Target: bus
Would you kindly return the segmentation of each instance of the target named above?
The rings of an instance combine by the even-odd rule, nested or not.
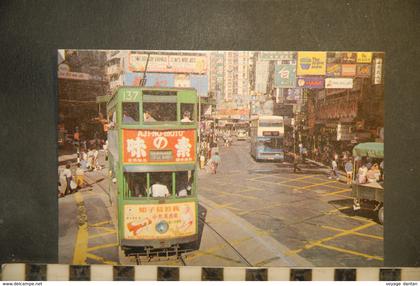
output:
[[[197,152],[197,94],[195,89],[181,88],[154,88],[123,86],[118,89],[107,103],[108,125],[108,144],[110,172],[112,177],[111,187],[117,189],[118,225],[118,240],[121,248],[127,256],[152,255],[170,251],[176,255],[187,246],[194,245],[198,237],[198,213],[196,156]]]
[[[277,160],[284,161],[284,150],[283,146],[284,130],[284,121],[282,116],[268,116],[264,115],[251,119],[250,130],[250,153],[253,158],[257,161],[264,160]]]

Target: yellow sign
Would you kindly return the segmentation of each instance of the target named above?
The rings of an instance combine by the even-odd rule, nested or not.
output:
[[[371,63],[372,59],[372,52],[358,52],[357,55],[357,63]]]
[[[298,52],[297,75],[325,75],[326,71],[326,52]]]
[[[196,234],[196,210],[194,202],[182,202],[184,203],[162,204],[132,204],[124,206],[124,239],[143,239],[147,240],[158,239],[166,239],[189,236]]]

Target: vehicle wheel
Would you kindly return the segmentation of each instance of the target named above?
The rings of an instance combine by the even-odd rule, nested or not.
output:
[[[378,219],[381,224],[385,223],[384,222],[384,207],[382,206],[378,211]]]

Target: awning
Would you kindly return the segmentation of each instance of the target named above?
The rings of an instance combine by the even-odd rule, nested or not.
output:
[[[195,170],[195,165],[187,164],[172,164],[170,165],[127,165],[123,166],[123,171],[126,172],[168,172]]]
[[[361,143],[357,145],[353,148],[353,156],[357,156],[362,157],[368,156],[374,158],[384,158],[384,143],[370,142],[366,143]]]

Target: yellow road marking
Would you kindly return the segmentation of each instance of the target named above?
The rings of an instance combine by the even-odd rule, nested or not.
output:
[[[98,245],[87,249],[88,251],[92,251],[100,249],[109,248],[118,246],[118,243],[112,243],[108,244]]]
[[[379,261],[383,261],[384,260],[383,257],[375,256],[362,253],[355,251],[350,250],[338,247],[322,244],[320,244],[316,246],[333,250],[340,252],[351,254],[357,256],[366,257],[364,258],[379,260]]]
[[[84,204],[83,197],[79,191],[74,196],[74,198],[78,207],[78,217],[79,225],[77,233],[73,256],[73,264],[81,265],[86,264],[86,259],[88,243],[88,230],[87,217],[86,210]]]
[[[87,254],[87,258],[88,258],[101,262],[105,264],[112,265],[118,265],[118,263],[113,261],[107,260],[102,257],[100,257],[100,256],[89,253]]]
[[[103,231],[107,232],[115,231],[115,229],[113,228],[101,226],[96,227],[94,228],[96,229],[105,230]]]
[[[230,193],[231,192],[218,191],[214,191],[213,189],[213,192],[226,195],[229,196],[238,196],[242,198],[256,200],[260,199],[259,198],[252,196],[248,196],[232,192]]]
[[[116,233],[115,229],[114,231],[111,231],[97,234],[93,235],[91,235],[90,234],[89,239],[93,239],[94,238],[106,236],[111,234],[115,234]]]
[[[112,221],[108,220],[106,221],[104,221],[93,224],[89,224],[88,226],[90,227],[94,227],[110,224],[112,224]]]
[[[337,194],[343,193],[345,192],[349,192],[352,190],[350,189],[343,189],[338,191],[326,193],[321,196],[331,196]]]
[[[372,222],[372,220],[366,219],[361,217],[353,216],[349,216],[338,214],[337,216],[345,218],[349,218],[355,220],[363,222]]]
[[[244,215],[249,213],[263,210],[268,209],[279,206],[283,205],[287,202],[281,202],[283,203],[279,203],[266,206],[259,208],[257,208],[249,210],[243,211],[238,213],[238,215]]]
[[[326,181],[326,182],[314,184],[309,185],[301,187],[297,187],[297,189],[295,186],[294,190],[301,190],[310,188],[316,186],[326,185],[334,183],[336,183],[336,181]],[[329,187],[333,187],[337,188],[342,189],[342,187],[329,186]]]
[[[357,232],[354,232],[350,233],[359,236],[372,238],[380,240],[383,240],[383,237],[375,235],[366,234]],[[343,229],[327,226],[320,226],[323,228],[335,231],[342,232],[346,231],[347,230]]]
[[[341,237],[346,236],[353,233],[354,232],[370,227],[376,224],[375,222],[369,222],[367,224],[353,228],[349,230],[344,231],[338,234],[332,236],[326,237],[316,241],[308,243],[301,248],[299,249],[290,251],[288,255],[291,255],[299,253],[304,250],[310,249],[314,247],[318,246],[323,243]]]

